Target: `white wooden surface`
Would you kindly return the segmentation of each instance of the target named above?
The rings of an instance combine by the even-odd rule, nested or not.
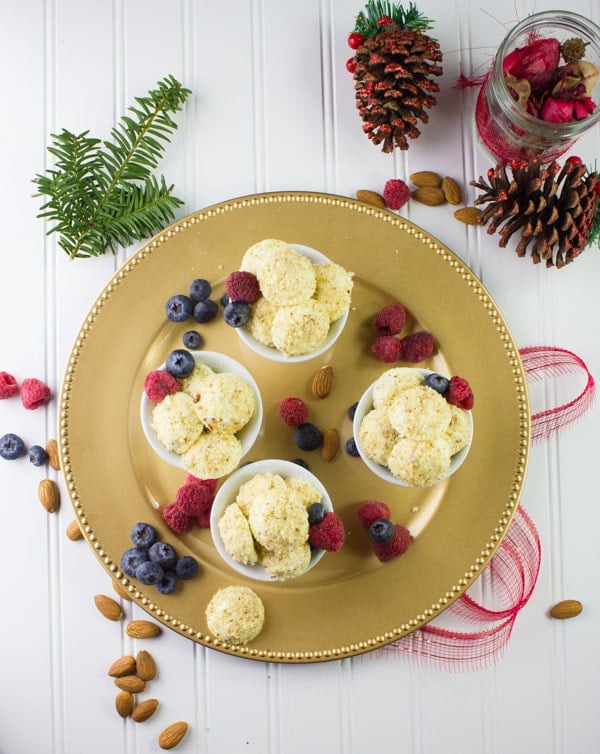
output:
[[[26,461],[0,463],[2,610],[0,625],[0,754],[138,754],[157,751],[156,733],[172,720],[188,720],[191,729],[179,752],[286,754],[396,754],[580,754],[600,751],[599,551],[598,542],[597,446],[600,420],[597,406],[580,423],[533,451],[523,501],[542,537],[543,561],[537,589],[518,620],[504,659],[491,668],[464,674],[420,669],[407,662],[369,656],[317,665],[283,666],[246,661],[210,651],[167,631],[150,646],[160,670],[150,689],[162,703],[155,717],[142,725],[120,720],[113,709],[114,688],[105,671],[114,658],[139,647],[95,610],[93,594],[112,594],[109,579],[83,542],[70,542],[63,532],[73,516],[65,493],[61,512],[49,517],[35,498],[42,471]],[[90,305],[113,272],[135,248],[101,259],[69,261],[38,219],[31,178],[46,169],[48,134],[64,128],[104,136],[134,98],[170,72],[193,91],[161,169],[186,203],[180,215],[234,196],[269,190],[304,189],[354,196],[356,188],[382,189],[386,179],[426,168],[457,177],[464,186],[490,168],[490,160],[477,146],[473,129],[474,90],[458,93],[451,88],[459,72],[482,72],[508,27],[533,11],[552,8],[556,3],[422,0],[419,8],[436,21],[432,32],[445,52],[442,90],[429,125],[405,154],[384,155],[363,136],[345,63],[350,54],[345,40],[362,5],[354,0],[43,0],[2,0],[0,7],[0,64],[3,105],[0,129],[0,202],[2,222],[0,290],[0,367],[19,377],[41,376],[58,392],[71,344]],[[549,344],[574,350],[600,378],[600,250],[590,249],[570,267],[557,273],[524,262],[483,232],[455,222],[449,206],[432,211],[413,203],[402,212],[455,250],[491,290],[519,345]],[[24,412],[18,400],[0,403],[0,433],[15,431],[30,445],[56,435],[57,401],[36,412]],[[533,394],[537,409],[571,397],[582,386],[565,381]],[[551,621],[548,606],[567,596],[582,600],[585,612],[573,621]],[[600,150],[597,128],[573,149],[592,165]],[[600,23],[599,0],[571,0],[566,5]],[[124,604],[128,617],[145,617],[139,609]]]

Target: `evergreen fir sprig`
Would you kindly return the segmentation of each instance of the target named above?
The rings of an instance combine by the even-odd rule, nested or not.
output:
[[[433,21],[422,14],[412,1],[406,10],[400,5],[393,4],[388,0],[369,0],[364,10],[359,13],[356,20],[354,31],[362,34],[365,39],[373,37],[387,29],[378,22],[383,17],[387,17],[401,29],[407,29],[423,32],[431,28]]]
[[[170,115],[181,110],[190,93],[172,76],[168,76],[144,97],[135,98],[136,103],[111,131],[112,141],[103,141],[89,135],[89,131],[76,134],[64,129],[58,134],[52,134],[52,143],[48,148],[54,159],[54,166],[43,175],[38,174],[33,180],[38,190],[34,196],[49,197],[40,209],[39,217],[55,223],[47,233],[59,233],[59,246],[72,258],[96,257],[150,236],[173,220],[175,209],[184,203],[172,195],[173,185],[168,186],[163,176],[157,178],[153,173],[177,125]]]

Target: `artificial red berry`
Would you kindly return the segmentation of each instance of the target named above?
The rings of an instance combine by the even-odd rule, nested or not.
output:
[[[582,164],[582,158],[576,155],[572,155],[566,160],[566,164],[573,165],[578,165]]]
[[[393,24],[393,19],[389,16],[384,15],[379,18],[377,22],[378,26],[382,27],[387,26]]]
[[[346,62],[346,69],[349,73],[354,74],[356,70],[356,62],[355,57],[350,57]]]
[[[349,34],[347,40],[348,46],[352,49],[357,49],[363,44],[364,40],[364,36],[357,32],[353,32]]]

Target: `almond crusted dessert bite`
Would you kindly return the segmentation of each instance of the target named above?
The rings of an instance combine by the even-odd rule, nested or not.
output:
[[[219,589],[213,596],[207,606],[205,613],[208,627],[211,633],[220,640],[234,645],[246,644],[254,639],[261,631],[265,620],[265,612],[263,603],[259,596],[249,586],[235,585]]]

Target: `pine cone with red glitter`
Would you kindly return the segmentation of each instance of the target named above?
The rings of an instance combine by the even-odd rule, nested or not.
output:
[[[471,185],[483,191],[474,203],[487,206],[480,211],[479,224],[486,226],[489,234],[500,232],[499,247],[506,247],[512,235],[519,234],[516,252],[519,257],[526,257],[528,250],[534,263],[545,262],[546,267],[562,267],[577,258],[589,244],[596,218],[600,187],[599,174],[590,172],[578,157],[574,156],[566,160],[562,168],[556,161],[543,166],[538,159],[499,163],[487,172],[487,180],[471,181]]]
[[[365,10],[358,15],[354,31],[348,38],[348,43],[356,52],[346,65],[354,76],[356,105],[363,122],[363,130],[376,146],[382,143],[382,152],[389,153],[398,148],[405,151],[409,146],[408,139],[417,139],[421,132],[417,126],[419,122],[426,124],[430,118],[426,111],[436,104],[434,93],[439,92],[439,86],[432,77],[442,75],[442,55],[438,42],[424,33],[431,25],[430,20],[422,16],[413,3],[405,10],[400,6],[394,6],[387,0],[370,0]]]

